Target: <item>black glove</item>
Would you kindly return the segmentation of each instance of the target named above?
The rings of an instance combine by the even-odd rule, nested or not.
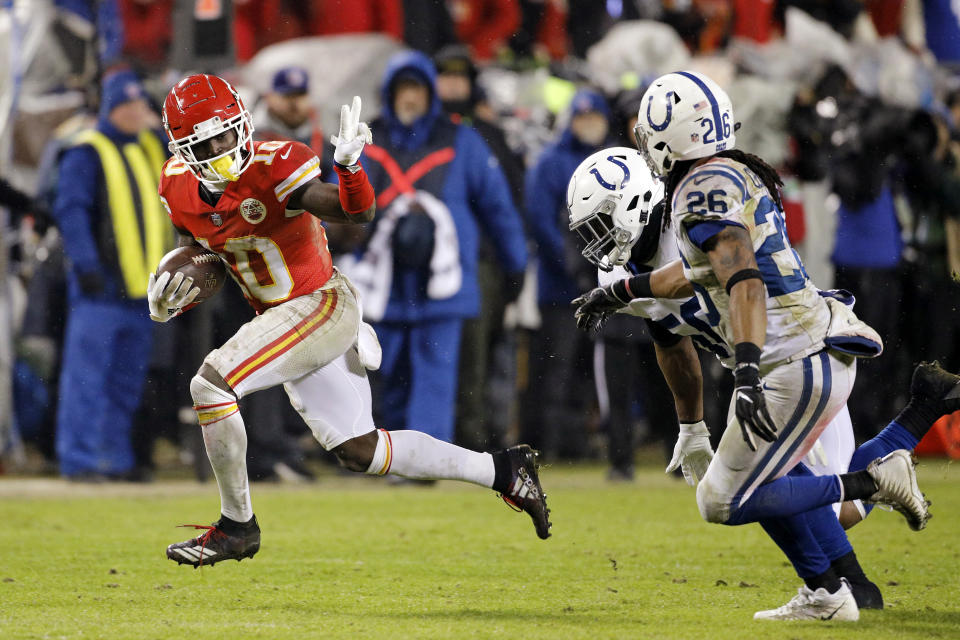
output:
[[[523,286],[525,278],[525,272],[522,271],[518,272],[505,274],[504,281],[504,287],[503,294],[505,303],[510,304],[516,301],[520,296]]]
[[[777,429],[767,409],[759,375],[759,370],[757,364],[753,362],[739,362],[735,371],[735,387],[734,391],[735,405],[735,413],[741,428],[743,438],[752,452],[757,450],[754,434],[766,442],[772,442],[776,440]]]
[[[94,297],[100,295],[104,290],[104,280],[101,274],[97,272],[90,272],[78,274],[78,280],[80,288],[83,294],[87,296]]]
[[[599,331],[610,315],[628,304],[631,300],[622,298],[614,291],[619,283],[614,283],[605,287],[598,287],[573,300],[571,304],[577,307],[574,315],[579,329],[586,331]]]

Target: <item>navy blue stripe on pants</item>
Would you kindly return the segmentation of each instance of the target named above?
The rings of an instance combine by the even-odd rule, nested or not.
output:
[[[840,497],[840,485],[837,476],[787,475],[758,486],[741,505],[740,499],[771,460],[778,460],[768,477],[775,477],[790,460],[796,450],[818,422],[832,390],[832,379],[829,357],[825,352],[804,361],[804,368],[802,402],[794,413],[777,442],[773,444],[753,473],[736,493],[731,505],[731,514],[727,524],[735,525],[796,514],[839,501]],[[796,438],[783,437],[797,428],[797,420],[802,416],[811,400],[812,394],[807,393],[808,385],[812,385],[812,369],[809,362],[818,357],[822,370],[823,382],[817,406]]]
[[[836,476],[816,476],[800,462],[784,476],[757,487],[743,504],[732,510],[729,525],[757,521],[788,558],[801,578],[807,578],[822,574],[828,570],[832,561],[850,552],[852,548],[831,506],[841,498],[840,482]],[[791,459],[797,449],[820,419],[832,391],[832,376],[829,357],[826,353],[820,353],[819,360],[822,372],[821,395],[814,410],[799,435],[788,440],[789,444],[771,448],[755,472],[738,490],[734,505],[757,478],[757,473],[767,465],[771,459],[779,458],[770,475],[775,476]],[[802,400],[785,428],[788,433],[797,426],[799,419],[806,411],[813,395],[806,392],[813,380],[809,357],[804,363]]]

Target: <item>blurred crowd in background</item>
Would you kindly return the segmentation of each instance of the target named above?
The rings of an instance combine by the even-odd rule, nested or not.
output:
[[[667,459],[677,433],[676,415],[643,323],[616,317],[596,336],[577,331],[569,302],[597,281],[567,226],[566,183],[579,162],[604,145],[633,146],[632,128],[646,83],[663,73],[687,67],[707,74],[729,91],[740,128],[737,148],[760,155],[782,172],[788,233],[818,287],[850,289],[857,297],[857,313],[881,333],[887,349],[877,360],[863,361],[849,405],[858,441],[874,436],[903,401],[914,361],[937,358],[951,371],[960,367],[960,324],[957,320],[960,260],[960,7],[949,0],[8,0],[0,4],[0,53],[7,71],[0,100],[0,204],[7,208],[0,227],[0,451],[6,472],[62,474],[77,480],[149,480],[154,477],[156,441],[165,439],[205,478],[207,468],[187,386],[203,358],[254,314],[231,284],[216,297],[164,326],[148,322],[146,301],[115,285],[123,278],[117,259],[71,242],[90,161],[70,155],[89,128],[128,127],[130,139],[151,130],[163,141],[158,108],[170,87],[189,72],[217,73],[236,85],[253,116],[258,140],[297,139],[315,150],[328,177],[339,107],[360,94],[380,154],[417,153],[416,127],[471,127],[484,142],[457,150],[501,167],[504,185],[472,185],[452,196],[453,174],[416,187],[439,198],[476,237],[477,260],[463,265],[463,289],[479,292],[479,311],[468,304],[422,316],[381,311],[386,355],[430,322],[431,337],[418,359],[372,374],[380,427],[421,429],[472,448],[489,449],[524,441],[542,450],[548,460],[607,460],[612,480],[631,480],[636,447],[661,443]],[[252,478],[296,482],[311,481],[324,455],[278,388],[243,399]],[[428,215],[407,215],[389,239],[399,269],[428,268],[444,235]],[[113,299],[133,317],[116,362],[65,339],[70,320],[94,333],[113,321],[103,306]],[[706,421],[716,439],[724,429],[731,379],[710,354],[703,354]],[[334,260],[348,271],[377,240],[367,229],[329,227]],[[382,198],[398,176],[368,150],[363,160]],[[456,332],[460,356],[435,366],[430,349]],[[403,409],[400,387],[427,406],[449,395],[448,406]],[[404,423],[437,415],[451,428]],[[429,212],[432,195],[403,204]],[[114,219],[113,244],[143,243],[117,233]],[[427,96],[426,112],[417,112],[414,94]],[[381,216],[391,204],[388,196],[377,201]],[[100,404],[96,394],[123,399]]]

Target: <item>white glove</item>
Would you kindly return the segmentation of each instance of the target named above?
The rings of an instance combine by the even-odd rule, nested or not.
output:
[[[157,322],[165,322],[181,313],[183,308],[193,302],[202,289],[193,286],[193,278],[184,278],[183,273],[177,272],[171,277],[170,271],[165,271],[158,278],[153,272],[149,275],[147,296],[151,319]]]
[[[679,466],[688,485],[693,486],[704,477],[714,453],[710,445],[709,432],[703,420],[693,424],[681,423],[679,436],[675,446],[673,456],[665,471],[669,473],[673,471]]]
[[[354,96],[351,108],[344,104],[341,108],[341,115],[339,136],[331,136],[331,142],[335,145],[334,158],[335,162],[344,166],[356,165],[359,159],[365,143],[372,143],[372,134],[367,124],[359,121],[361,106],[361,100],[359,96]]]

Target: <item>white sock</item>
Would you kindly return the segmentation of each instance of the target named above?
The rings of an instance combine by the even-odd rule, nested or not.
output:
[[[434,438],[424,433],[412,430],[390,431],[378,430],[379,439],[373,460],[366,473],[377,475],[391,474],[416,479],[450,479],[468,482],[489,488],[493,485],[495,472],[492,454],[472,451]]]
[[[191,388],[207,454],[216,477],[221,499],[221,514],[239,523],[249,521],[253,516],[245,458],[247,445],[247,439],[243,420],[238,410],[235,398],[230,394],[216,387],[198,376],[191,381]]]
[[[232,520],[242,523],[249,521],[253,516],[245,458],[247,445],[247,438],[242,418],[238,412],[229,417],[202,427],[205,447],[216,477],[221,499],[221,513]]]

